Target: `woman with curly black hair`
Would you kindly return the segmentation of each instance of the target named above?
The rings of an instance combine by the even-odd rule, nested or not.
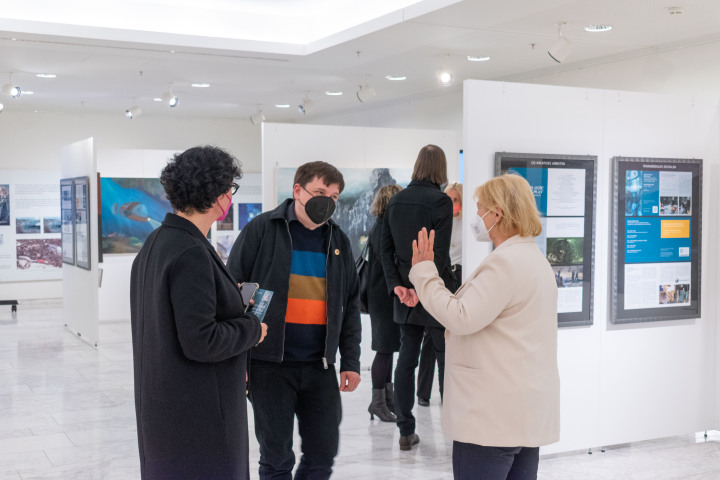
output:
[[[246,393],[246,352],[264,339],[266,328],[252,313],[245,313],[238,286],[206,238],[213,221],[223,220],[232,205],[232,196],[239,186],[233,182],[243,174],[236,159],[218,147],[195,147],[174,156],[162,172],[160,180],[175,212],[167,214],[163,223],[149,237],[133,263],[131,277],[131,314],[137,426],[142,479],[249,479]]]

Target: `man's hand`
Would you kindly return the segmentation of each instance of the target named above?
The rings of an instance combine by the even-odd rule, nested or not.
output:
[[[406,300],[408,295],[408,289],[402,286],[399,285],[394,288],[394,292],[398,297],[401,302],[401,303],[405,303]]]
[[[405,304],[410,307],[415,307],[419,303],[419,299],[415,290],[415,289],[410,288],[412,289],[408,289],[408,293],[406,299]]]
[[[346,371],[340,373],[340,385],[339,390],[342,392],[351,392],[355,390],[359,384],[361,380],[360,374],[352,371]]]
[[[267,324],[263,323],[261,323],[261,335],[260,339],[256,345],[262,342],[263,341],[267,334]]]

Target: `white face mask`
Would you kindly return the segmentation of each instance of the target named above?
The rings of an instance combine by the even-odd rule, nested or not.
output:
[[[475,215],[471,221],[471,227],[475,236],[476,240],[479,242],[493,242],[489,235],[489,233],[494,227],[496,223],[494,222],[492,227],[488,230],[483,219],[491,211],[487,211],[483,216]]]

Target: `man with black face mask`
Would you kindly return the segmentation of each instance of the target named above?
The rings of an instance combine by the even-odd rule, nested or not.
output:
[[[258,216],[243,228],[229,255],[227,267],[238,282],[257,282],[261,288],[275,292],[264,319],[268,327],[268,339],[251,350],[248,389],[254,412],[256,436],[260,445],[259,479],[291,479],[295,458],[292,448],[294,420],[297,415],[303,454],[294,479],[329,479],[338,449],[341,414],[340,391],[352,392],[360,382],[359,365],[361,333],[358,280],[349,239],[331,219],[338,198],[344,187],[344,177],[335,167],[325,162],[310,162],[299,167],[295,175],[292,199],[287,199],[275,209]],[[340,353],[339,384],[335,368],[337,349]]]

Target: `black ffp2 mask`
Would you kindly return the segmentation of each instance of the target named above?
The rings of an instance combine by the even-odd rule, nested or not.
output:
[[[307,201],[304,207],[308,218],[314,223],[318,225],[322,225],[330,219],[334,213],[336,206],[335,201],[330,197],[319,195],[313,197]]]

